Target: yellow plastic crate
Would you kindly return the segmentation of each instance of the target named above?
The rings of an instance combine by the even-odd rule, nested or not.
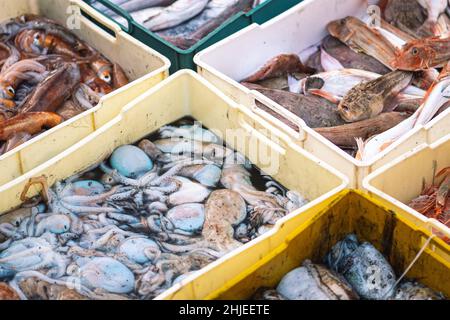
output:
[[[260,287],[275,287],[286,273],[301,265],[304,260],[310,259],[314,262],[320,262],[334,244],[343,239],[348,233],[355,233],[361,241],[369,241],[388,258],[398,276],[405,270],[431,235],[431,227],[419,227],[405,218],[404,212],[372,200],[362,192],[345,190],[339,194],[303,211],[277,227],[270,236],[257,239],[252,245],[212,264],[194,279],[186,279],[179,288],[173,288],[160,295],[157,299],[249,299]],[[442,240],[435,236],[406,276],[410,278],[416,278],[426,285],[450,297],[450,250]]]
[[[428,146],[421,146],[406,154],[390,164],[381,168],[373,173],[364,180],[364,188],[368,191],[370,195],[379,201],[404,211],[408,216],[412,222],[420,226],[432,223],[439,226],[443,231],[442,236],[450,239],[450,229],[441,223],[434,219],[430,219],[411,208],[407,204],[421,194],[424,182],[429,185],[433,181],[434,169],[436,173],[446,167],[450,167],[450,134]]]
[[[294,138],[298,145],[314,155],[330,164],[348,177],[352,188],[361,189],[363,179],[372,172],[419,145],[432,143],[443,136],[450,133],[450,108],[427,124],[410,131],[369,161],[361,161],[357,160],[311,128],[300,118],[272,100],[255,90],[251,90],[238,83],[265,64],[268,60],[279,54],[286,53],[299,53],[314,45],[329,34],[326,27],[329,22],[349,16],[364,17],[367,13],[368,1],[356,0],[306,0],[262,25],[254,24],[198,53],[194,58],[194,62],[198,65],[198,72],[214,85],[225,93],[235,101],[247,107],[257,114],[262,116]],[[277,113],[287,122],[299,129],[294,130],[284,122],[276,118],[257,106],[258,102]],[[370,0],[369,4],[378,3],[378,0]]]
[[[16,0],[12,1],[2,1],[0,13],[0,22],[27,13],[39,14],[65,24],[70,15],[78,11],[85,14],[80,17],[80,29],[71,30],[79,37],[97,49],[112,61],[120,64],[132,82],[125,86],[103,97],[97,106],[47,131],[5,154],[0,157],[0,185],[7,183],[50,159],[96,130],[117,115],[124,105],[167,77],[170,64],[168,59],[133,38],[121,30],[120,27],[91,8],[83,2],[78,0]],[[108,28],[113,35],[103,30],[100,26]],[[95,23],[84,16],[89,16]]]
[[[286,136],[257,116],[232,101],[194,72],[185,70],[177,73],[156,86],[123,108],[120,114],[111,121],[73,146],[50,160],[11,182],[0,187],[0,214],[20,205],[20,195],[29,178],[45,175],[50,185],[58,181],[69,177],[107,158],[118,146],[136,142],[164,126],[186,116],[190,116],[201,122],[204,126],[218,133],[224,133],[226,129],[232,129],[240,135],[236,136],[222,136],[228,145],[244,154],[257,166],[263,170],[267,165],[267,158],[258,156],[262,150],[269,150],[273,160],[277,159],[277,167],[265,172],[289,189],[298,191],[312,202],[302,208],[310,208],[325,202],[334,197],[348,186],[348,181],[344,176],[301,149]],[[300,208],[278,221],[278,225],[283,225],[303,212]],[[28,196],[36,195],[41,187],[33,186],[30,190]],[[251,241],[235,251],[240,252],[252,246],[255,242]],[[263,238],[272,233],[270,230]],[[238,264],[233,268],[239,268]],[[223,258],[227,260],[228,255]]]

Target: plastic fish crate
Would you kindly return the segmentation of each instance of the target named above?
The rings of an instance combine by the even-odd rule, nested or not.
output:
[[[257,239],[244,250],[235,253],[208,266],[194,278],[185,280],[178,288],[174,287],[159,296],[158,299],[225,299],[229,300],[250,299],[258,289],[264,287],[275,288],[286,273],[300,266],[304,260],[309,259],[316,263],[322,263],[324,257],[335,244],[351,233],[355,233],[360,241],[368,241],[385,255],[398,276],[404,272],[431,235],[431,227],[418,227],[404,217],[404,212],[370,199],[368,196],[358,191],[345,190],[339,194],[312,207],[303,209],[301,213],[279,225],[268,236]],[[407,278],[415,279],[446,296],[450,296],[450,249],[441,239],[434,237],[408,273]]]
[[[83,13],[80,17],[80,29],[71,31],[83,40],[90,44],[111,60],[120,64],[132,82],[125,86],[101,98],[98,105],[82,113],[43,133],[5,154],[0,156],[0,186],[16,178],[29,171],[55,156],[99,128],[117,115],[123,106],[156,84],[167,78],[170,62],[160,54],[144,45],[121,30],[119,26],[102,16],[83,2],[76,0],[17,0],[13,1],[4,1],[0,13],[0,22],[27,13],[38,14],[55,20],[64,24],[69,18],[69,14],[76,14],[77,11]],[[110,33],[106,32],[102,28],[110,29]]]
[[[190,48],[186,50],[180,49],[156,34],[150,31],[133,19],[129,13],[107,0],[98,0],[98,2],[110,9],[127,21],[126,25],[120,24],[123,30],[125,30],[134,37],[161,53],[168,58],[169,58],[172,64],[170,70],[171,73],[186,68],[194,70],[196,67],[193,61],[195,54],[217,42],[248,26],[253,23],[263,23],[288,9],[303,0],[268,0],[246,13],[241,12],[231,17],[218,28],[213,31]],[[92,0],[83,0],[87,3],[92,3]],[[112,21],[114,18],[109,17]]]
[[[389,204],[394,207],[406,212],[411,221],[417,225],[422,226],[431,223],[441,226],[440,228],[446,230],[445,236],[450,239],[450,229],[435,219],[430,219],[411,208],[407,204],[421,194],[424,183],[428,185],[433,182],[434,174],[445,168],[450,166],[450,134],[428,146],[421,146],[407,153],[393,162],[375,171],[364,180],[364,187],[369,193],[373,197],[384,203]]]
[[[0,187],[0,214],[21,205],[20,195],[30,178],[43,176],[47,177],[49,185],[78,173],[105,159],[119,146],[136,142],[164,126],[187,116],[192,117],[214,132],[223,132],[227,129],[235,129],[239,134],[238,139],[223,137],[229,146],[243,153],[260,169],[264,169],[267,164],[267,158],[256,156],[262,150],[270,150],[272,159],[278,159],[278,166],[273,168],[272,172],[265,171],[287,188],[299,192],[311,201],[302,208],[310,208],[334,197],[348,186],[348,181],[343,175],[296,146],[290,139],[258,117],[253,116],[247,110],[232,101],[194,72],[185,70],[177,73],[156,86],[123,108],[120,114],[107,124],[57,156],[22,176]],[[300,208],[278,221],[278,225],[282,225],[303,212]],[[33,186],[29,191],[28,196],[35,196],[40,190],[40,186]],[[253,246],[252,241],[234,251],[241,252]],[[220,261],[227,261],[230,254],[223,257]]]
[[[198,72],[209,81],[237,102],[244,105],[296,139],[298,145],[330,164],[349,177],[351,188],[362,189],[362,180],[372,172],[408,151],[421,144],[433,143],[438,138],[450,133],[450,109],[440,115],[424,126],[412,130],[380,153],[370,161],[359,161],[354,158],[306,125],[304,121],[275,102],[257,91],[248,89],[238,82],[262,66],[271,58],[282,53],[300,53],[304,50],[316,44],[328,34],[326,27],[329,22],[348,16],[363,17],[367,8],[367,1],[355,0],[306,0],[263,25],[252,25],[228,38],[206,49],[195,56],[194,61],[198,66]],[[274,117],[256,106],[257,101],[275,112],[299,130],[294,130],[284,122]],[[372,0],[368,3],[378,2]]]

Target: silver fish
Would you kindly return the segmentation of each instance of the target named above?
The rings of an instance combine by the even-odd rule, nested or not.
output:
[[[133,13],[134,12],[152,7],[162,7],[169,6],[177,0],[119,0],[112,2],[129,13]],[[101,4],[97,2],[93,5],[96,9],[101,11],[108,15],[113,16],[117,14]]]
[[[211,32],[217,28],[228,19],[232,16],[242,11],[246,11],[252,7],[253,1],[251,0],[211,0],[201,14],[194,18],[174,28],[168,29],[158,33],[161,36],[170,42],[183,49],[187,49]]]
[[[157,31],[173,27],[178,25],[194,17],[203,11],[208,4],[209,0],[178,0],[173,4],[167,7],[163,10],[157,15],[151,18],[143,23],[145,27],[152,31]]]
[[[166,7],[151,7],[149,8],[148,8],[131,13],[132,18],[137,22],[141,24],[144,24],[144,22],[161,13],[165,8]]]

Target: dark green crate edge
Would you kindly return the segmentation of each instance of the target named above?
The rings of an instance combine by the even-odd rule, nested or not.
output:
[[[239,31],[253,23],[261,24],[267,21],[289,9],[295,5],[302,2],[304,0],[269,0],[246,13],[242,12],[233,16],[225,22],[218,28],[202,39],[189,49],[183,50],[168,42],[154,33],[148,30],[133,20],[130,35],[167,57],[171,62],[170,74],[182,69],[189,69],[196,70],[196,66],[193,59],[197,53]],[[116,22],[127,33],[128,28]],[[102,12],[100,12],[110,19],[116,21]],[[110,2],[107,0],[99,0],[99,2]],[[90,5],[90,0],[83,0]]]

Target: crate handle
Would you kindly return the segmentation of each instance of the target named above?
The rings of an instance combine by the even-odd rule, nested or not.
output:
[[[130,14],[125,10],[120,7],[120,6],[113,3],[108,0],[96,0],[100,3],[117,14],[123,18],[127,21],[127,27],[123,26],[124,27],[124,31],[130,34],[133,32],[133,23],[132,23],[134,20]],[[122,25],[113,19],[113,18],[109,17],[107,17],[119,25]]]
[[[132,19],[127,12],[115,5],[103,0],[97,0],[98,2],[124,17],[127,21],[128,26],[124,26],[114,20],[114,19],[107,17],[96,9],[92,7],[87,3],[82,0],[70,0],[72,4],[80,7],[84,13],[90,16],[94,20],[93,22],[99,25],[107,28],[114,32],[115,36],[119,33],[124,29],[126,32],[131,33],[132,29]],[[84,0],[86,1],[91,2],[91,0]]]
[[[251,136],[256,138],[272,148],[278,152],[278,153],[283,155],[286,154],[286,148],[282,147],[280,142],[276,142],[266,134],[263,133],[255,128],[255,126],[251,124],[247,121],[248,115],[246,117],[245,112],[241,111],[246,109],[243,107],[241,107],[239,112],[238,113],[238,122],[240,126],[241,127],[248,132]],[[279,140],[282,141],[281,137]],[[259,119],[255,119],[256,121]],[[274,132],[273,130],[270,132]]]
[[[304,128],[306,125],[303,120],[286,109],[280,105],[276,103],[261,93],[255,90],[250,90],[250,95],[255,101],[255,103],[251,107],[253,112],[260,115],[265,119],[273,123],[273,118],[277,119],[263,110],[259,108],[256,104],[256,100],[262,104],[293,124],[298,128],[298,132],[289,127],[289,131],[295,132],[294,136],[296,140],[304,141],[306,138],[306,134]]]

